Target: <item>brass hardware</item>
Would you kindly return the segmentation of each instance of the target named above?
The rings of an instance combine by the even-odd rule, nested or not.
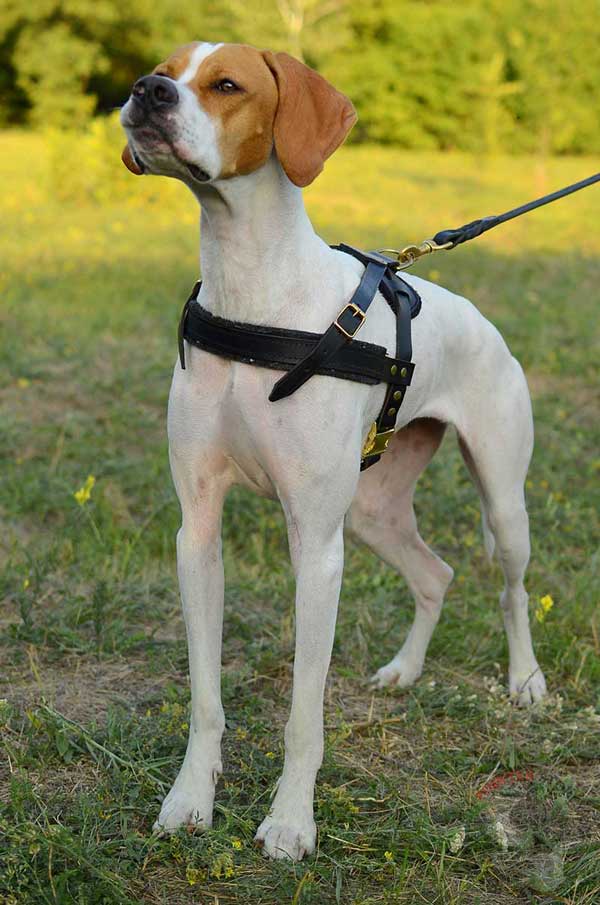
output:
[[[370,452],[374,444],[375,439],[377,431],[377,425],[374,421],[370,428],[366,439],[364,443],[361,455],[364,459]]]
[[[366,441],[363,447],[362,454],[363,459],[373,456],[382,454],[386,450],[391,439],[394,433],[394,428],[380,433],[376,432],[376,422],[371,427]]]
[[[358,331],[362,326],[366,317],[366,313],[357,305],[349,301],[339,313],[334,323],[335,326],[346,338],[351,339],[355,336]],[[355,317],[359,317],[360,319],[353,333],[349,333],[339,322],[340,317],[344,314],[347,309],[350,309]]]
[[[398,401],[402,399],[402,392],[400,391],[396,391],[393,396],[394,400]]]
[[[390,369],[390,372],[392,376],[395,376],[397,372],[398,369],[396,365],[392,365]]]
[[[404,378],[406,377],[408,372],[406,367],[403,367],[400,372],[400,376]]]
[[[390,416],[392,416],[396,414],[396,408],[392,407],[390,409],[389,407],[387,414]]]
[[[400,250],[392,249],[380,249],[378,253],[395,258],[398,262],[395,266],[396,270],[404,270],[411,266],[421,257],[432,253],[435,251],[452,248],[452,242],[445,243],[444,245],[438,245],[431,239],[426,239],[419,245],[409,245]]]

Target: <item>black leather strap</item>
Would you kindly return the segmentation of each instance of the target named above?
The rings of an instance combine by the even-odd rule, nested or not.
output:
[[[285,375],[276,382],[269,396],[269,401],[276,401],[290,395],[306,382],[318,369],[323,367],[337,353],[352,340],[362,325],[368,309],[377,291],[386,268],[385,264],[369,262],[365,270],[360,283],[350,301],[342,310],[333,324],[326,330],[311,353]]]
[[[196,302],[197,292],[195,288],[184,307],[180,321],[179,336],[191,344],[223,357],[271,369],[289,371],[312,353],[321,339],[322,334],[245,324],[220,318],[209,313]],[[351,345],[344,345],[324,365],[318,366],[314,373],[332,376],[372,385],[383,382],[402,386],[409,385],[414,365],[409,361],[401,361],[387,356],[385,347],[354,340]],[[404,367],[408,368],[407,375],[403,378],[400,373]],[[185,354],[182,365],[185,369]]]
[[[185,352],[184,339],[191,341],[187,335],[187,326],[190,304],[196,300],[202,284],[201,281],[197,281],[194,286],[191,293],[183,307],[178,326],[178,349],[181,368],[185,371]]]

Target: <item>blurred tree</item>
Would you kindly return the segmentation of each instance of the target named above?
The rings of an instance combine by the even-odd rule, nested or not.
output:
[[[519,80],[526,89],[507,99],[506,107],[515,125],[513,147],[519,150],[533,150],[543,153],[596,151],[600,150],[600,121],[597,110],[597,95],[600,82],[600,6],[597,0],[576,0],[572,4],[560,0],[491,0],[504,33],[508,65],[513,78]]]
[[[316,65],[340,48],[349,40],[350,34],[347,28],[349,0],[263,0],[253,5],[243,0],[226,0],[235,28],[238,41],[276,50],[284,50],[312,65]]]
[[[15,53],[18,60],[17,83],[27,96],[31,107],[31,117],[34,124],[52,123],[56,125],[79,126],[87,120],[95,107],[96,97],[85,92],[92,72],[108,68],[108,61],[102,50],[101,44],[73,32],[65,22],[55,22],[41,31],[35,23],[22,28],[16,43]]]
[[[481,142],[476,130],[482,119],[480,108],[485,95],[473,88],[485,82],[490,59],[502,49],[484,3],[453,4],[443,0],[416,2],[410,0],[374,0],[369,5],[353,0],[350,13],[351,45],[326,60],[324,70],[355,102],[361,117],[355,138],[368,138],[409,147],[436,148],[470,148]]]
[[[508,140],[513,123],[505,104],[505,99],[522,91],[522,85],[519,81],[506,81],[506,57],[502,51],[497,51],[492,55],[491,59],[480,67],[480,79],[467,88],[467,94],[472,96],[475,135],[480,137],[478,142],[476,137],[473,144],[479,144],[481,150],[491,154],[500,152],[504,142]]]

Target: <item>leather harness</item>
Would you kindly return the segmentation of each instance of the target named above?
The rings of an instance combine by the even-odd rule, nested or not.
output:
[[[185,341],[221,357],[287,372],[274,385],[268,399],[273,402],[292,394],[315,374],[325,375],[367,384],[387,383],[387,390],[381,411],[371,427],[361,453],[361,471],[376,463],[387,448],[394,431],[398,412],[413,374],[411,331],[411,319],[417,316],[421,307],[421,300],[417,292],[396,273],[397,262],[377,252],[362,252],[350,246],[342,244],[332,248],[353,256],[366,266],[358,287],[335,320],[323,334],[240,323],[212,315],[197,302],[201,281],[196,283],[183,309],[179,324],[178,341],[181,366],[185,370]],[[378,289],[396,316],[396,356],[388,356],[384,347],[354,339]]]

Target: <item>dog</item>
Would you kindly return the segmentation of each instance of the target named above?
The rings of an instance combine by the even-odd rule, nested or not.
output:
[[[531,404],[524,373],[497,330],[467,300],[413,275],[405,277],[422,297],[422,311],[413,323],[415,372],[387,452],[378,464],[360,473],[362,443],[384,400],[386,387],[315,375],[293,395],[274,403],[267,400],[276,375],[271,370],[224,358],[185,343],[185,369],[176,363],[167,407],[170,466],[183,515],[177,538],[177,566],[188,641],[192,702],[189,739],[183,764],[154,824],[157,831],[211,826],[215,785],[222,770],[220,747],[225,724],[220,685],[224,582],[221,549],[221,519],[224,496],[235,483],[282,503],[296,583],[296,635],[291,712],[285,730],[285,761],[272,806],[255,835],[269,857],[299,859],[315,850],[316,832],[313,811],[314,785],[323,754],[323,696],[333,642],[344,557],[344,527],[403,575],[415,599],[415,620],[401,649],[373,678],[374,686],[410,686],[421,674],[427,647],[454,572],[419,537],[412,501],[416,480],[438,448],[447,425],[455,427],[461,450],[480,497],[485,546],[489,555],[496,553],[506,580],[500,599],[509,646],[509,690],[520,704],[535,702],[545,694],[545,681],[532,649],[524,576],[531,548],[523,487],[534,443]],[[174,176],[189,187],[201,204],[201,305],[214,315],[244,323],[323,333],[355,291],[365,267],[357,260],[331,248],[316,235],[304,208],[301,188],[311,183],[356,122],[352,103],[321,76],[291,56],[233,44],[192,43],[182,47],[135,84],[120,116],[128,140],[121,159],[132,172]],[[392,352],[396,319],[378,292],[360,335]]]

